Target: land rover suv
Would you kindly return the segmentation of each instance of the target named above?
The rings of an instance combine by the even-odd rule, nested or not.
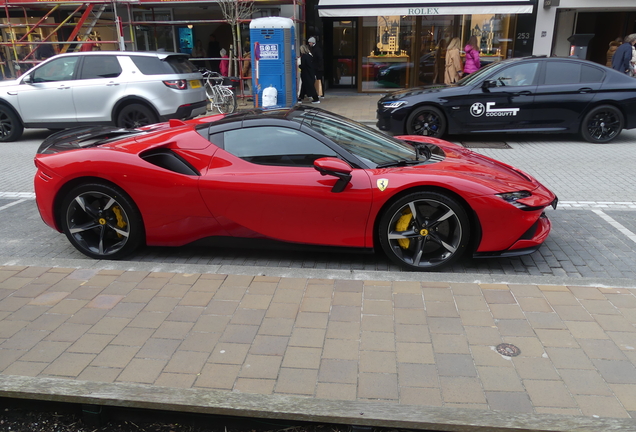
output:
[[[132,128],[172,119],[187,119],[205,113],[207,100],[202,81],[202,75],[185,54],[158,52],[93,51],[63,54],[52,57],[31,69],[16,80],[0,82],[0,141],[14,141],[20,138],[25,128],[41,128],[60,129],[82,125],[114,125],[124,128]]]

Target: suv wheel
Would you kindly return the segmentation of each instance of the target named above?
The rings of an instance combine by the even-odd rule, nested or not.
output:
[[[20,120],[12,110],[6,106],[0,105],[0,142],[9,142],[18,140],[22,135],[24,129]]]
[[[124,107],[119,114],[116,122],[117,126],[122,128],[131,129],[155,123],[157,123],[158,119],[151,109],[141,104],[131,104]]]

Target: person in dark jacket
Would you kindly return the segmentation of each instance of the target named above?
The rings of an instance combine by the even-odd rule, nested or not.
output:
[[[215,35],[210,35],[209,40],[207,51],[208,58],[215,58],[215,60],[209,60],[209,69],[214,72],[220,72],[220,59],[221,55],[220,52],[221,48],[220,44],[216,39]]]
[[[310,37],[308,40],[309,49],[313,57],[313,63],[315,71],[315,86],[319,97],[324,97],[324,83],[323,79],[324,75],[324,65],[322,49],[316,45],[316,40],[314,37]]]
[[[636,42],[636,34],[630,34],[624,38],[624,43],[618,47],[612,58],[612,68],[622,73],[628,74],[630,70],[630,64],[632,57],[632,48]]]
[[[315,87],[315,72],[313,64],[313,58],[307,45],[300,45],[300,66],[301,86],[300,90],[299,101],[303,100],[305,96],[309,96],[313,99],[312,103],[320,103]]]

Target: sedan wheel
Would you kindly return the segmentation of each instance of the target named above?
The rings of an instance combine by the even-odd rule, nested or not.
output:
[[[583,120],[581,128],[581,135],[587,141],[593,143],[608,143],[619,135],[623,128],[624,122],[622,113],[616,108],[610,105],[602,105],[593,109],[587,114]]]
[[[102,184],[92,184],[76,187],[67,195],[62,204],[61,213],[62,228],[70,242],[81,252],[90,257],[98,259],[119,259],[131,253],[142,243],[143,235],[143,228],[139,212],[129,197],[117,188]]]
[[[132,104],[123,108],[119,114],[116,123],[118,127],[129,129],[132,129],[156,123],[158,121],[154,113],[147,107],[140,104]]]
[[[424,271],[437,269],[456,261],[466,249],[470,236],[470,226],[468,217],[462,206],[449,196],[433,192],[420,192],[407,195],[389,207],[383,215],[379,225],[379,238],[382,248],[391,260],[410,269]]]
[[[422,107],[417,109],[408,116],[406,127],[408,135],[420,135],[441,138],[446,132],[446,121],[442,112],[438,109],[434,107]]]

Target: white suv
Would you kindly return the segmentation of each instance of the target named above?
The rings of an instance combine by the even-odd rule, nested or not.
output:
[[[181,119],[191,118],[206,112],[207,97],[202,82],[202,75],[185,54],[161,52],[141,52],[95,51],[64,54],[54,56],[30,70],[16,80],[0,82],[0,141],[13,141],[20,138],[24,128],[42,128],[59,129],[83,125],[114,125],[125,128],[132,128],[176,118]]]

